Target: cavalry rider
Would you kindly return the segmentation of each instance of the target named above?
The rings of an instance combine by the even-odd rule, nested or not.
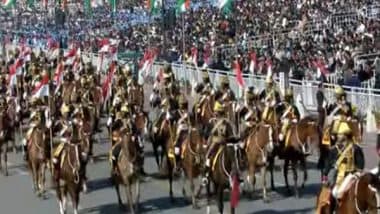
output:
[[[284,102],[281,103],[281,105],[284,110],[282,115],[280,119],[281,119],[282,125],[281,131],[279,135],[279,138],[280,142],[284,142],[288,130],[292,122],[293,124],[297,123],[300,119],[300,114],[297,107],[296,107],[294,103],[293,90],[289,88],[285,90]]]
[[[116,113],[115,121],[112,125],[112,147],[111,152],[112,156],[111,157],[112,163],[111,163],[113,167],[116,166],[117,158],[121,150],[121,146],[120,144],[122,139],[122,135],[121,131],[126,128],[129,131],[133,131],[127,128],[131,128],[125,123],[127,123],[127,118],[130,116],[129,111],[128,105],[126,102],[121,108],[119,112]]]
[[[127,92],[128,94],[128,102],[133,106],[135,105],[139,107],[143,107],[143,103],[144,97],[143,92],[143,88],[142,86],[138,84],[137,77],[138,76],[134,76],[131,81],[131,82],[128,86]]]
[[[61,113],[61,118],[58,122],[61,129],[59,133],[59,141],[60,143],[53,155],[53,165],[54,163],[56,169],[58,168],[59,160],[65,143],[69,143],[72,136],[73,130],[72,122],[71,120],[73,115],[72,115],[74,111],[74,107],[71,105],[64,103],[60,109]]]
[[[214,93],[215,93],[211,82],[208,74],[206,70],[204,70],[202,74],[202,83],[197,86],[196,87],[195,91],[200,94],[200,96],[199,100],[195,102],[197,108],[202,105],[202,104],[208,97]]]
[[[325,169],[323,171],[323,175],[322,180],[323,184],[328,184],[332,189],[332,195],[331,199],[332,205],[331,207],[336,208],[336,202],[334,199],[338,200],[341,199],[345,192],[356,177],[358,176],[354,174],[360,173],[364,169],[365,163],[364,155],[362,149],[358,145],[353,142],[352,135],[352,131],[349,126],[346,122],[341,122],[337,130],[337,139],[336,143],[332,149],[331,149]]]
[[[30,102],[30,111],[31,111],[29,119],[29,128],[23,141],[24,159],[24,160],[28,160],[27,153],[28,142],[34,129],[41,123],[41,119],[43,119],[38,115],[39,107],[40,106],[43,104],[41,99],[36,98],[32,98],[32,99]]]
[[[206,155],[206,175],[204,179],[203,177],[203,183],[208,182],[211,164],[211,160],[220,147],[223,143],[232,142],[236,142],[240,139],[234,136],[232,123],[227,119],[225,113],[225,109],[222,104],[218,101],[216,101],[213,109],[216,115],[216,118],[214,118],[210,121],[213,123],[213,128],[208,139],[208,143],[209,147],[207,152]]]
[[[179,98],[179,119],[177,125],[177,130],[175,144],[175,152],[176,162],[178,163],[180,159],[181,149],[181,145],[185,139],[189,131],[191,125],[190,120],[190,116],[188,110],[188,102],[185,97],[182,94]]]
[[[269,108],[271,107],[275,107],[281,101],[279,92],[277,91],[273,82],[273,80],[271,76],[268,76],[266,79],[266,86],[264,90],[260,93],[259,98],[261,102],[265,105],[262,116],[262,120],[266,122],[269,120],[271,115],[270,116]]]
[[[333,104],[328,106],[327,111],[328,116],[334,120],[332,120],[328,121],[328,126],[330,126],[330,130],[332,143],[333,145],[336,138],[335,134],[336,136],[337,129],[342,121],[347,121],[351,120],[352,116],[353,116],[351,103],[347,102],[346,98],[346,94],[344,90],[341,86],[338,86],[335,91],[336,99],[336,103]]]
[[[226,76],[222,76],[221,79],[221,83],[220,88],[217,93],[220,93],[222,97],[221,96],[221,100],[224,104],[225,101],[234,101],[236,100],[234,92],[230,89],[228,77]]]
[[[258,94],[254,89],[253,87],[249,87],[245,92],[244,97],[244,103],[242,106],[238,106],[237,112],[239,112],[240,116],[242,119],[244,124],[244,128],[241,133],[242,133],[241,138],[244,139],[248,136],[250,132],[259,121],[260,119],[260,112],[258,108],[257,107],[256,102],[258,98]]]

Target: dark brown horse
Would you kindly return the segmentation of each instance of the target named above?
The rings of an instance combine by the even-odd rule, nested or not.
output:
[[[33,129],[31,133],[27,143],[28,147],[27,151],[28,153],[28,166],[31,171],[33,180],[35,194],[36,192],[38,196],[42,196],[45,190],[45,171],[50,159],[50,151],[51,149],[48,140],[47,130],[45,124],[44,114],[42,111],[38,111],[38,115],[41,119],[39,124],[35,127]]]
[[[308,176],[306,165],[306,157],[305,153],[313,148],[318,148],[320,143],[320,139],[318,124],[318,120],[311,117],[305,117],[296,124],[291,124],[288,133],[285,137],[285,145],[280,146],[280,153],[284,160],[283,174],[284,174],[286,189],[290,192],[288,181],[288,170],[290,165],[293,172],[294,186],[294,192],[296,197],[299,198],[298,183],[297,181],[298,177],[297,169],[299,163],[304,173],[304,179],[301,186],[303,189]],[[274,186],[273,179],[270,184]]]
[[[260,123],[253,131],[246,140],[246,144],[245,149],[248,162],[248,175],[247,179],[249,184],[251,184],[254,188],[256,179],[255,174],[257,168],[261,169],[262,187],[263,194],[263,198],[264,202],[268,202],[267,192],[266,187],[266,175],[268,163],[268,155],[273,152],[274,146],[274,140],[276,136],[274,131],[271,125]],[[252,190],[251,195],[254,194]]]
[[[212,161],[212,166],[210,176],[211,180],[214,185],[216,191],[216,195],[217,205],[219,213],[223,213],[224,207],[223,201],[224,201],[223,193],[225,189],[231,187],[231,201],[236,199],[233,193],[239,192],[239,185],[236,181],[239,173],[239,167],[242,154],[242,151],[239,143],[226,143],[225,145],[221,146],[214,157]],[[207,195],[207,213],[210,213],[211,197],[211,192],[209,186],[211,182],[208,182]],[[230,213],[233,214],[235,213],[236,204],[231,202]]]
[[[374,214],[378,213],[378,200],[376,195],[380,189],[380,180],[376,175],[366,172],[357,178],[338,202],[336,213],[341,214],[358,214],[365,213]],[[321,191],[317,199],[317,207],[316,214],[331,214],[330,199],[331,195],[330,191],[328,187],[322,187]]]
[[[10,123],[8,123],[10,120],[9,116],[7,112],[6,108],[3,107],[0,111],[0,170],[2,170],[5,176],[8,176],[8,172],[7,161],[8,157],[7,154],[8,146],[8,142],[13,140],[12,136],[12,132],[13,128]],[[4,156],[4,171],[3,168],[2,159],[1,155],[3,154]]]
[[[120,192],[120,185],[124,185],[130,211],[132,213],[137,213],[139,204],[140,186],[139,173],[143,163],[138,151],[139,147],[137,139],[133,139],[133,134],[122,129],[123,136],[121,142],[121,151],[118,158],[117,164],[111,173],[111,177],[116,190],[119,206],[123,208],[123,203],[121,199]],[[133,195],[132,190],[133,185],[135,185],[135,199],[133,199]]]
[[[205,139],[201,136],[197,128],[192,128],[187,136],[184,140],[182,144],[181,164],[185,175],[183,178],[183,187],[182,191],[185,198],[186,196],[185,186],[187,179],[190,183],[191,197],[193,208],[197,208],[195,189],[194,179],[201,175],[201,170],[203,166],[205,159],[206,150],[205,149],[207,145]]]
[[[53,178],[55,183],[56,191],[60,207],[60,213],[64,214],[66,210],[66,203],[68,194],[70,195],[74,211],[75,214],[79,213],[78,212],[79,198],[82,187],[85,188],[85,172],[86,163],[88,158],[89,145],[84,143],[80,142],[80,126],[77,121],[73,121],[73,137],[70,143],[66,143],[63,147],[60,158],[59,162],[60,166],[58,170],[55,170]],[[61,180],[63,183],[61,187]]]

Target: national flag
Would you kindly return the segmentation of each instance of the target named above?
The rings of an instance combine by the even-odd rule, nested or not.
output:
[[[190,0],[177,0],[177,12],[181,12],[180,13],[187,11],[189,8],[190,10]]]
[[[21,75],[22,73],[23,60],[20,58],[18,58],[14,64],[10,66],[9,71],[9,77],[8,82],[10,86],[16,85],[17,78],[16,77],[17,75]]]
[[[257,65],[257,56],[255,52],[251,52],[249,55],[250,60],[249,71],[252,73],[254,73],[255,69]]]
[[[159,12],[159,8],[163,7],[162,6],[162,0],[146,0],[146,7],[151,14],[157,14]]]
[[[2,3],[2,7],[5,9],[10,9],[15,6],[16,0],[3,0]]]
[[[226,14],[227,14],[231,13],[232,9],[232,0],[218,0],[218,8],[221,10]]]
[[[233,63],[233,70],[236,76],[236,80],[238,84],[241,88],[244,87],[245,84],[244,81],[242,74],[241,67],[238,61],[236,59]]]
[[[114,74],[116,70],[116,62],[113,61],[110,66],[109,69],[107,76],[105,80],[102,85],[102,92],[104,103],[107,101],[110,96],[111,88],[114,75]]]
[[[88,16],[92,16],[92,5],[91,0],[83,0],[84,2],[84,6],[83,6],[85,14]]]
[[[111,9],[112,13],[116,13],[117,9],[117,4],[116,0],[109,0],[109,2]]]
[[[54,79],[53,79],[56,86],[55,93],[56,94],[59,90],[60,87],[63,80],[63,73],[64,67],[63,62],[59,62],[55,71],[54,75]]]
[[[59,42],[58,42],[51,38],[48,38],[47,43],[48,54],[50,59],[56,59],[59,55]]]
[[[49,96],[49,73],[47,72],[45,72],[42,77],[41,81],[40,81],[36,83],[34,88],[32,92],[32,96],[40,98],[40,97]]]
[[[77,47],[74,47],[68,51],[64,56],[65,60],[66,58],[65,64],[66,64],[70,65],[74,63],[75,58],[78,54],[78,50],[79,50],[80,53],[80,49],[75,48]]]

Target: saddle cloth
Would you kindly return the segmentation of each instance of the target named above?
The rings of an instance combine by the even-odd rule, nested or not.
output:
[[[339,185],[335,185],[332,191],[332,195],[337,199],[341,199],[344,195],[352,186],[358,178],[360,175],[360,173],[356,173],[354,174],[350,173],[344,178],[343,182]]]

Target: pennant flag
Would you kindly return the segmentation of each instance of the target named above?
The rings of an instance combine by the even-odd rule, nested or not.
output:
[[[58,92],[62,82],[63,78],[63,73],[64,67],[63,62],[60,62],[57,66],[57,67],[54,74],[54,82],[56,86],[55,93],[56,94]]]
[[[138,79],[139,84],[143,84],[145,78],[151,69],[157,53],[155,49],[150,49],[152,50],[148,50],[145,52],[143,57],[139,64],[139,68]]]
[[[10,9],[15,6],[16,0],[3,0],[2,3],[2,7],[5,9]]]
[[[116,63],[114,62],[112,62],[109,68],[109,70],[106,78],[102,85],[102,92],[104,103],[109,99],[111,90],[112,83],[115,71],[116,71]]]
[[[48,54],[50,59],[54,59],[58,58],[59,54],[59,42],[58,42],[51,38],[48,38],[47,42],[47,46]]]
[[[9,71],[9,77],[8,82],[10,86],[16,85],[17,78],[16,77],[17,75],[21,75],[22,73],[23,60],[20,58],[18,58],[14,64],[10,66]]]
[[[34,88],[32,92],[32,96],[40,98],[40,97],[49,96],[49,73],[47,72],[45,72],[41,80],[42,81],[40,81],[36,83]]]
[[[192,47],[191,50],[191,61],[197,68],[198,62],[198,49],[196,47]]]
[[[236,208],[239,202],[240,196],[240,185],[239,180],[237,175],[233,175],[231,181],[232,179],[230,198],[230,204],[232,208]]]
[[[73,48],[68,51],[64,56],[66,59],[65,64],[70,65],[72,65],[73,64],[75,59],[78,54],[78,49],[79,51],[80,53],[80,49],[75,48],[74,46]]]
[[[322,60],[319,59],[312,62],[312,63],[315,68],[317,68],[317,74],[318,78],[320,78],[322,74],[326,77],[327,74],[329,74],[329,72],[326,65]]]
[[[257,56],[255,52],[251,52],[249,55],[250,59],[249,71],[252,73],[254,73],[255,67],[256,69],[257,61]]]
[[[181,13],[187,11],[190,7],[190,0],[177,0],[177,12]]]
[[[224,14],[228,15],[228,14],[232,12],[232,0],[218,0],[218,8],[224,12]]]
[[[267,59],[265,62],[265,63],[267,67],[267,76],[272,76],[273,74],[272,65],[273,67],[272,62],[270,59]]]
[[[242,75],[241,67],[238,61],[236,59],[233,64],[233,69],[236,76],[236,80],[238,84],[241,88],[243,88],[245,84]]]

